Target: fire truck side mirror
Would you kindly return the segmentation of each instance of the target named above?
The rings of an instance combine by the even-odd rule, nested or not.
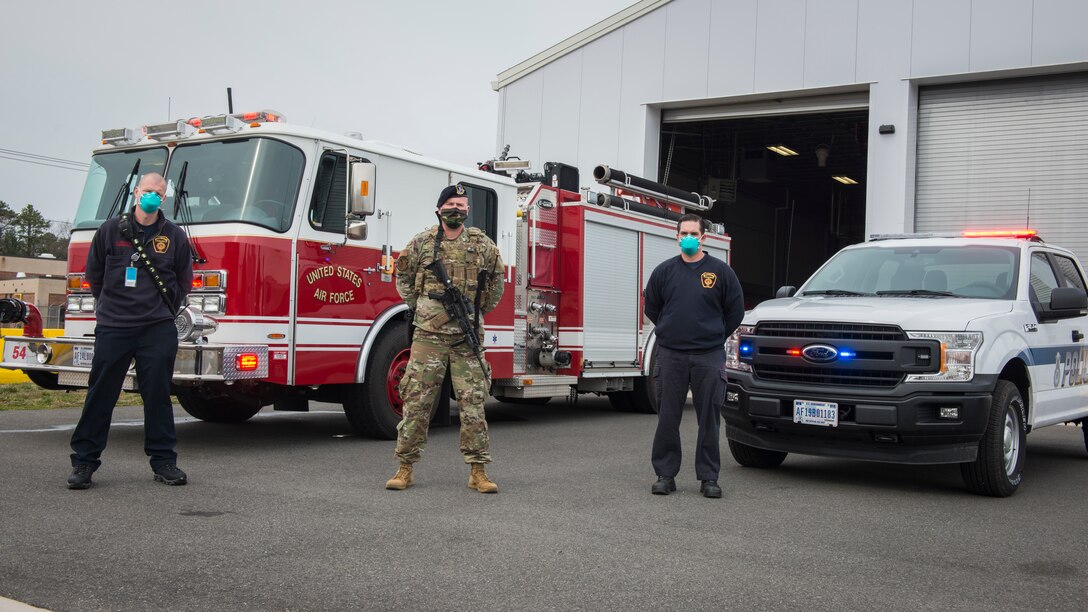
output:
[[[366,162],[356,162],[351,164],[351,194],[349,204],[349,212],[354,215],[361,216],[373,215],[375,211],[374,192],[376,170],[374,164]]]
[[[346,229],[346,234],[348,238],[356,240],[366,240],[368,233],[368,227],[366,221],[358,220],[353,220],[348,222]]]

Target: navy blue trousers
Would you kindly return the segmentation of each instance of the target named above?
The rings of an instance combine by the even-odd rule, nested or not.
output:
[[[679,430],[684,406],[690,388],[698,422],[698,429],[695,458],[696,475],[698,480],[717,480],[720,468],[720,409],[725,400],[726,384],[724,348],[704,353],[689,353],[676,351],[657,345],[653,369],[658,407],[658,423],[652,446],[652,464],[657,476],[675,477],[680,469],[682,457],[681,440]]]
[[[153,469],[162,465],[176,463],[176,438],[171,399],[171,383],[178,343],[176,327],[172,319],[147,325],[127,327],[96,326],[94,355],[89,378],[89,387],[82,413],[71,440],[73,466],[84,464],[96,469],[101,465],[100,457],[106,446],[113,412],[129,367],[135,357],[137,386],[143,400],[144,409],[145,450]]]

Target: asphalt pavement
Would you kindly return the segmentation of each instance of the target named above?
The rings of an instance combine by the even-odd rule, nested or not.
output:
[[[190,485],[171,488],[155,482],[142,450],[141,408],[118,408],[102,466],[88,491],[67,491],[69,439],[78,409],[0,413],[0,596],[51,610],[617,610],[804,609],[973,610],[1088,610],[1088,542],[1084,508],[1088,493],[1088,454],[1078,427],[1051,427],[1029,435],[1025,484],[1012,499],[981,498],[964,491],[956,466],[904,466],[793,456],[775,470],[742,469],[731,460],[723,436],[722,500],[703,499],[694,472],[695,419],[689,405],[682,428],[686,454],[676,494],[652,497],[649,453],[656,417],[614,412],[603,398],[582,399],[577,405],[516,406],[488,403],[494,459],[488,471],[501,489],[497,496],[469,491],[455,427],[436,428],[416,473],[417,485],[400,492],[382,488],[396,468],[392,443],[355,437],[337,405],[314,404],[315,413],[261,413],[245,424],[219,425],[193,421],[177,408],[180,465],[190,475]]]

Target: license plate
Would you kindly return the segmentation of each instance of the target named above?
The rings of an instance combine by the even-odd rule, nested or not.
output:
[[[83,366],[91,366],[93,360],[94,346],[73,346],[73,365],[78,367]]]
[[[832,427],[838,426],[838,407],[837,403],[805,400],[794,400],[794,415],[793,419],[795,423]]]

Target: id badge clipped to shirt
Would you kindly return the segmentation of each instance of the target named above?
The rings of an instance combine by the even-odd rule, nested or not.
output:
[[[125,270],[125,286],[131,288],[136,286],[137,272],[137,268],[133,266],[128,266]]]

